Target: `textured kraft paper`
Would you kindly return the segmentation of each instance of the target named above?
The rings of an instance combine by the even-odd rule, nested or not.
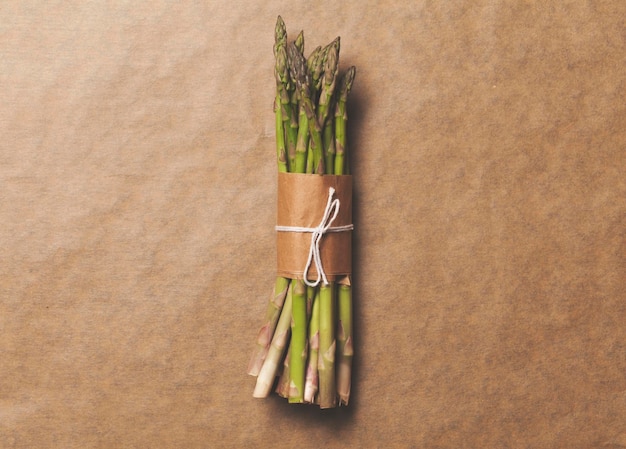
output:
[[[295,1],[197,0],[74,1],[2,0],[0,10],[0,449],[238,449],[243,448],[622,449],[626,447],[626,232],[626,1],[612,0]],[[283,398],[253,399],[254,379],[245,372],[276,279],[276,166],[273,35],[278,13],[284,18],[291,38],[304,29],[306,53],[341,36],[340,65],[358,67],[348,104],[348,141],[353,188],[354,373],[350,406],[327,411],[285,403]]]
[[[338,176],[279,173],[277,192],[277,226],[315,228],[319,226],[327,206],[330,188],[334,189],[333,200],[339,200],[339,209],[336,217],[331,226],[336,227],[352,224],[352,177],[348,175]],[[311,245],[311,233],[278,231],[277,236],[277,275],[290,278],[303,278]],[[325,233],[322,237],[319,245],[322,267],[327,278],[332,281],[350,275],[352,264],[351,231]],[[307,279],[316,280],[318,273],[315,264],[311,263]]]

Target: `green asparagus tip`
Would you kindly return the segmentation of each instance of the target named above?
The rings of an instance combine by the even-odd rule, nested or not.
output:
[[[301,53],[304,53],[304,35],[303,31],[300,31],[294,42],[296,46]]]
[[[277,83],[283,83],[288,89],[290,80],[289,79],[289,75],[287,63],[287,54],[284,45],[279,45],[276,49],[276,57],[275,74]]]
[[[351,89],[355,78],[356,72],[356,66],[351,66],[346,72],[342,78],[339,94],[340,99],[345,102],[349,93]]]
[[[289,67],[289,71],[293,82],[296,86],[296,90],[308,97],[309,89],[309,76],[304,57],[297,47],[294,43],[289,43],[287,47],[287,51]]]
[[[309,72],[313,74],[316,65],[319,58],[319,56],[322,50],[322,46],[317,46],[311,53],[307,59],[307,66],[309,70]]]
[[[339,37],[335,42],[337,42],[337,45],[331,45],[328,50],[325,61],[324,70],[324,83],[327,85],[331,85],[337,72],[338,64],[338,56],[339,48],[338,41]]]
[[[277,18],[277,20],[275,30],[275,42],[277,42],[281,40],[286,37],[287,33],[285,24],[280,14]]]

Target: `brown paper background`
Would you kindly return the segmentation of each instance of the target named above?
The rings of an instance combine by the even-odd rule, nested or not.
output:
[[[352,214],[352,176],[319,175],[288,173],[279,173],[277,184],[276,221],[278,226],[317,228],[324,217],[329,201],[337,201],[336,212],[331,213],[328,217],[335,217],[330,224],[331,228],[349,225],[353,225]],[[312,233],[278,231],[276,235],[277,275],[290,278],[303,278],[308,262],[307,279],[315,281],[318,275],[317,267],[311,255]],[[321,236],[317,246],[324,274],[330,280],[346,279],[350,283],[346,276],[352,274],[352,231],[342,231],[340,232],[328,232]],[[334,189],[330,199],[330,188]]]
[[[7,0],[0,9],[0,442],[6,448],[165,448],[318,447],[478,448],[626,448],[626,155],[626,2],[596,1],[305,2],[185,1],[48,2]],[[282,399],[252,400],[253,380],[244,371],[274,278],[275,187],[272,32],[279,12],[293,35],[304,28],[308,49],[342,35],[341,62],[359,68],[350,103],[350,137],[354,154],[354,255],[356,358],[351,407],[327,412],[286,404]]]

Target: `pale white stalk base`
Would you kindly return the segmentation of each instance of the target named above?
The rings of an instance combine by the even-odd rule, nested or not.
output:
[[[273,339],[267,355],[259,373],[253,394],[254,398],[264,398],[269,396],[275,381],[279,365],[282,362],[284,353],[286,351],[288,338],[290,334],[290,328],[292,304],[292,297],[291,288],[289,288],[282,312],[278,321]]]

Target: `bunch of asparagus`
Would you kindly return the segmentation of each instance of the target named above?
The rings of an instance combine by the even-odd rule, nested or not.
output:
[[[349,275],[340,281],[325,283],[315,287],[306,286],[304,280],[277,277],[263,325],[258,333],[257,344],[248,367],[248,374],[258,377],[253,396],[260,398],[267,397],[273,389],[292,403],[315,403],[321,408],[330,408],[349,403],[353,350],[352,331],[352,293]],[[317,47],[305,59],[303,31],[292,41],[288,42],[285,24],[280,15],[276,22],[274,47],[276,87],[275,106],[277,159],[279,172],[339,175],[349,174],[346,152],[347,99],[355,77],[355,67],[351,67],[343,73],[339,72],[340,37],[323,47]]]

